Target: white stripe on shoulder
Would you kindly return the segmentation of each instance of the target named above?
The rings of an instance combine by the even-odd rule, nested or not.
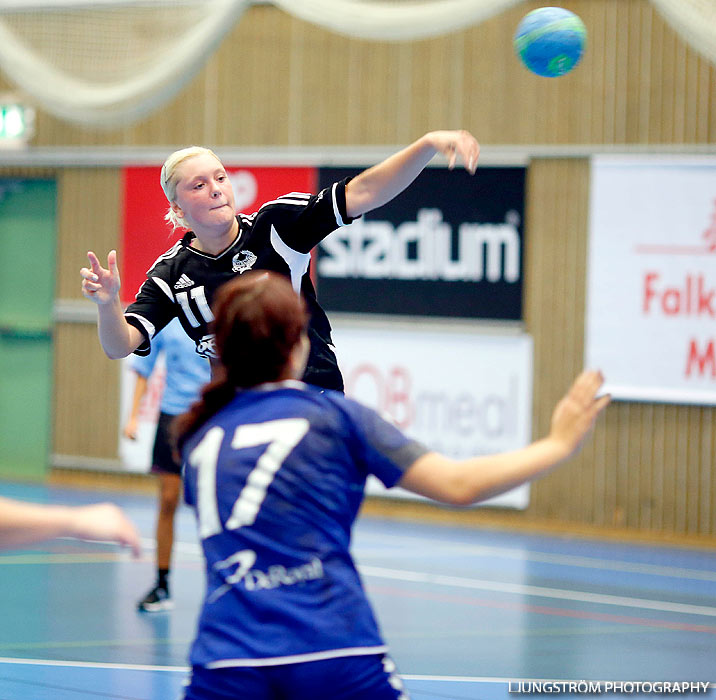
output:
[[[147,272],[148,275],[159,262],[170,258],[175,257],[181,248],[181,240],[175,243],[170,249],[158,257],[152,264]]]
[[[310,199],[311,195],[310,193],[298,192],[292,192],[285,195],[281,195],[279,198],[280,199],[287,197],[293,198]]]
[[[150,340],[154,337],[155,331],[155,327],[152,323],[142,316],[138,314],[134,313],[125,313],[125,318],[130,316],[137,319],[146,331]]]
[[[157,284],[157,285],[169,298],[173,302],[175,301],[173,293],[167,282],[160,278],[155,276],[147,278]]]
[[[336,191],[338,183],[334,183],[331,189],[331,195],[334,213],[335,219],[338,226],[344,226],[346,225],[341,216],[337,200]]]
[[[276,199],[265,203],[260,207],[259,211],[268,206],[274,204],[289,204],[301,206],[306,206],[309,200],[307,199],[303,200],[303,199],[284,197],[280,197]]]

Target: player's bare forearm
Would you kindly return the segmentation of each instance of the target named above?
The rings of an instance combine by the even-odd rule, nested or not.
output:
[[[450,167],[453,167],[459,157],[470,172],[474,172],[479,154],[479,145],[473,136],[465,131],[434,131],[425,135],[410,145],[378,164],[364,171],[346,185],[346,202],[347,214],[352,218],[377,208],[390,201],[409,186],[437,153],[442,153],[448,158]]]
[[[454,460],[436,453],[429,453],[418,459],[401,479],[400,486],[435,500],[456,505],[469,505],[498,495],[545,474],[569,456],[570,452],[563,444],[549,438],[537,441],[524,448],[510,452],[461,460]]]
[[[18,547],[60,537],[70,537],[83,539],[112,541],[131,547],[135,555],[140,554],[139,534],[134,526],[116,505],[108,503],[74,507],[28,503],[0,497],[0,548],[5,549]]]
[[[436,453],[428,453],[419,458],[405,473],[400,482],[402,487],[436,500],[458,505],[466,505],[492,497],[543,475],[575,453],[591,430],[597,418],[609,403],[610,395],[598,395],[604,379],[600,371],[585,371],[576,378],[569,390],[556,406],[553,412],[549,435],[521,449],[494,455],[455,460]]]
[[[127,356],[131,353],[141,344],[143,337],[139,330],[127,323],[119,297],[104,305],[98,305],[98,332],[101,345],[106,355],[111,359],[119,359]]]
[[[410,185],[430,161],[436,153],[427,136],[423,136],[414,143],[378,164],[364,171],[349,182],[346,188],[346,204],[347,212],[350,217],[355,217],[379,207],[388,202]]]
[[[5,548],[15,547],[60,536],[66,533],[70,518],[69,509],[65,508],[20,502],[0,497],[0,547]]]

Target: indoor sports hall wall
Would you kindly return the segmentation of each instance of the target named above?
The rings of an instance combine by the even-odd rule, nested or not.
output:
[[[55,340],[55,415],[53,445],[56,465],[110,465],[117,459],[118,366],[101,354],[94,329],[94,310],[81,300],[78,270],[88,248],[106,252],[120,241],[121,165],[146,152],[167,154],[174,146],[201,143],[229,148],[278,147],[348,147],[406,144],[429,129],[465,127],[483,143],[485,159],[530,156],[526,197],[525,326],[535,342],[533,430],[538,435],[547,429],[551,407],[582,364],[583,348],[590,153],[601,151],[655,149],[693,152],[716,143],[716,68],[687,47],[646,0],[566,0],[560,4],[580,14],[589,30],[588,47],[583,61],[572,74],[556,80],[535,78],[513,56],[511,36],[522,14],[542,3],[529,2],[468,30],[425,42],[391,44],[347,39],[295,19],[265,4],[250,9],[193,82],[171,103],[140,123],[116,130],[80,129],[39,111],[34,146],[45,148],[43,177],[49,167],[58,180],[57,317]],[[528,510],[516,516],[525,521],[562,521],[675,534],[716,535],[716,408],[621,402],[611,406],[590,443],[572,465],[534,485]],[[10,88],[0,75],[0,91]]]

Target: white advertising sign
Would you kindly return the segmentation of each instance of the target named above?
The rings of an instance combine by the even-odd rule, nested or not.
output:
[[[131,412],[136,381],[136,374],[130,367],[130,358],[122,360],[120,383],[120,415],[119,438],[119,454],[122,467],[127,471],[147,473],[151,469],[152,453],[165,377],[164,357],[160,354],[148,382],[147,389],[139,407],[136,438],[132,440],[124,436],[123,431]]]
[[[334,321],[334,338],[348,396],[376,409],[406,432],[432,449],[454,458],[463,458],[519,448],[529,443],[531,439],[532,357],[532,338],[525,335],[497,335],[443,329],[438,325],[422,325],[419,331],[408,327],[362,324]],[[526,508],[530,490],[526,485],[486,502],[491,505]],[[400,489],[392,489],[388,493],[376,479],[369,482],[368,493],[420,498]]]
[[[602,369],[607,381],[606,389],[617,399],[716,405],[716,185],[716,158],[632,158],[603,156],[592,160],[585,352],[586,366]]]

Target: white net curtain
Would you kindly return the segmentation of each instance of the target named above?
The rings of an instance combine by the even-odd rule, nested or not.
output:
[[[176,94],[199,70],[248,7],[259,0],[0,0],[0,69],[8,79],[45,110],[62,119],[89,126],[113,127],[130,123],[152,112]],[[345,35],[369,40],[406,41],[437,36],[477,24],[525,0],[272,0],[273,4],[293,16]],[[650,0],[680,35],[708,59],[716,64],[716,0]]]
[[[49,113],[65,120],[86,125],[113,127],[133,122],[160,106],[179,91],[200,69],[224,36],[241,16],[249,0],[201,0],[197,2],[109,2],[98,0],[93,2],[0,0],[0,68],[7,78]]]

